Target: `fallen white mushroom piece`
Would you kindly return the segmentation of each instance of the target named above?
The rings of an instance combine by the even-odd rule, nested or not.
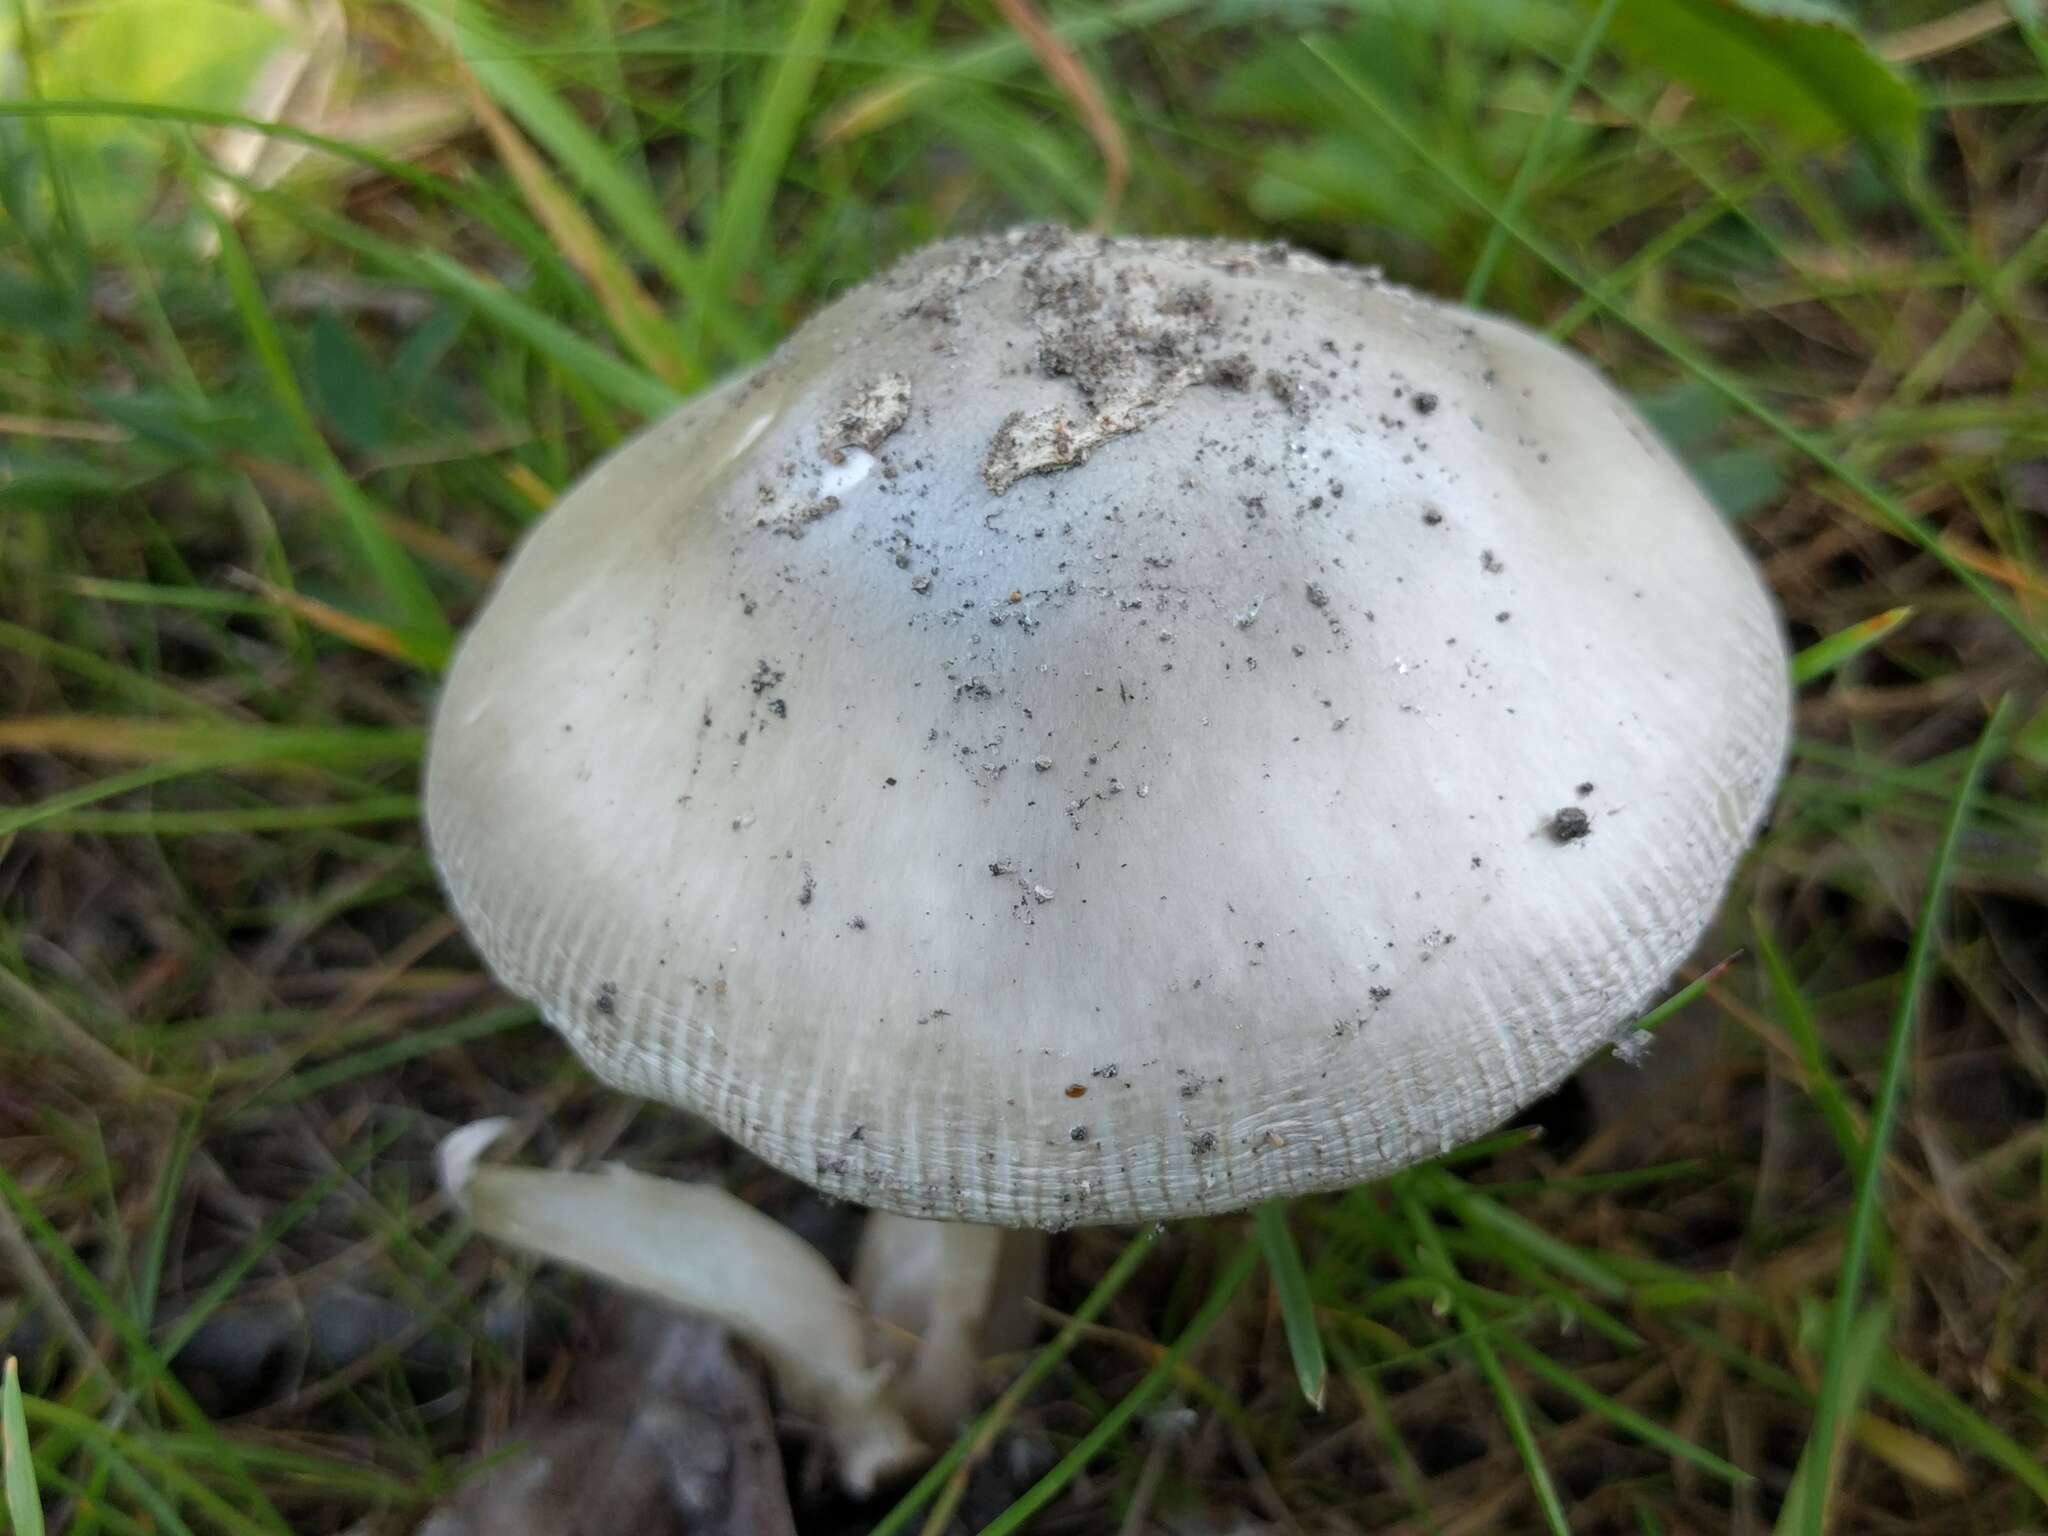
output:
[[[560,1262],[715,1321],[760,1353],[792,1407],[818,1421],[846,1488],[864,1497],[880,1479],[919,1462],[926,1450],[887,1397],[888,1365],[870,1366],[864,1358],[860,1304],[819,1253],[780,1224],[719,1188],[653,1178],[613,1164],[594,1174],[531,1170],[482,1164],[480,1157],[506,1126],[495,1119],[466,1126],[444,1139],[439,1154],[442,1184],[478,1231],[502,1243]]]

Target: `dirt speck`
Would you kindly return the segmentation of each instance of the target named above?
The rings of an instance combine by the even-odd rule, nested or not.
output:
[[[841,503],[837,496],[827,495],[799,507],[795,510],[774,515],[764,514],[756,519],[756,525],[777,535],[798,539],[804,538],[810,525],[839,510]]]
[[[1256,368],[1248,354],[1240,353],[1216,360],[1209,365],[1206,375],[1207,381],[1225,388],[1242,391],[1249,387],[1256,375]]]
[[[1591,834],[1590,818],[1585,811],[1575,806],[1569,806],[1558,809],[1548,824],[1549,835],[1558,843],[1565,844],[1580,840]]]
[[[1063,1092],[1068,1099],[1078,1099],[1085,1096],[1088,1091],[1086,1085],[1077,1082],[1069,1085]]]
[[[1305,596],[1310,605],[1319,609],[1327,607],[1329,602],[1329,597],[1326,590],[1316,582],[1310,582],[1305,585]]]
[[[1435,413],[1440,401],[1435,393],[1425,391],[1416,393],[1412,398],[1412,406],[1417,413],[1425,416]]]

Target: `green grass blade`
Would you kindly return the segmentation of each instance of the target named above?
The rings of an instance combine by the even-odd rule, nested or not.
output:
[[[1828,1062],[1811,1009],[1762,915],[1754,912],[1751,920],[1758,950],[1773,996],[1776,1016],[1792,1038],[1806,1075],[1808,1091],[1852,1171],[1860,1171],[1864,1154],[1863,1140],[1847,1097]]]
[[[178,608],[200,612],[240,615],[262,615],[271,611],[271,605],[253,597],[203,588],[191,588],[85,577],[78,577],[70,583],[71,589],[80,596],[106,602]]]
[[[154,1191],[152,1203],[155,1214],[144,1237],[134,1272],[131,1310],[138,1327],[146,1331],[153,1327],[174,1226],[182,1208],[179,1198],[189,1161],[200,1137],[201,1118],[195,1113],[181,1118]]]
[[[4,1382],[0,1382],[0,1478],[4,1478],[6,1506],[14,1536],[42,1536],[44,1529],[40,1497],[28,1438],[16,1360],[11,1356],[5,1360]]]
[[[1393,1468],[1394,1477],[1409,1508],[1410,1515],[1420,1529],[1434,1536],[1441,1528],[1433,1518],[1419,1466],[1396,1421],[1386,1394],[1343,1338],[1333,1335],[1329,1346],[1354,1393],[1362,1403]]]
[[[343,764],[417,758],[421,734],[410,730],[359,729],[300,730],[284,727],[202,725],[191,731],[176,750],[165,753],[168,760],[102,778],[27,806],[0,812],[0,837],[62,820],[104,800],[201,773],[308,765],[330,768]]]
[[[912,111],[970,85],[1000,83],[1033,64],[1036,56],[1014,29],[1001,28],[983,40],[903,66],[885,80],[862,91],[834,110],[818,130],[818,140],[828,143],[873,132],[894,124]],[[1127,32],[1139,32],[1199,8],[1199,0],[1125,0],[1115,4],[1045,19],[1053,36],[1075,50]]]
[[[452,633],[440,605],[413,562],[342,467],[315,422],[278,329],[237,232],[229,222],[216,216],[213,227],[219,232],[222,271],[249,338],[279,404],[284,408],[322,485],[346,520],[358,553],[384,597],[406,627],[447,646]]]
[[[1980,736],[1954,800],[1930,867],[1922,908],[1913,933],[1886,1050],[1882,1078],[1867,1137],[1836,1292],[1830,1312],[1825,1359],[1810,1442],[1811,1468],[1795,1529],[1807,1536],[1824,1536],[1839,1438],[1852,1410],[1849,1393],[1859,1303],[1867,1262],[1879,1221],[1886,1155],[1898,1118],[1920,996],[1929,978],[1951,869],[1974,791],[2003,735],[2010,698],[2001,700]]]
[[[1803,686],[1835,671],[1852,659],[1890,636],[1914,615],[1912,606],[1898,606],[1859,622],[1821,640],[1799,652],[1792,661],[1792,676],[1796,685]]]
[[[1639,1031],[1653,1031],[1671,1020],[1688,1007],[1724,976],[1741,958],[1739,952],[1723,959],[1636,1020],[1633,1028]]]
[[[1732,1485],[1753,1483],[1753,1477],[1739,1467],[1591,1387],[1517,1335],[1505,1332],[1499,1335],[1500,1348],[1557,1391],[1610,1422],[1625,1433]]]
[[[52,207],[62,250],[54,250],[42,239],[30,239],[28,247],[46,273],[57,278],[60,259],[83,254],[85,248],[69,182],[46,122],[32,122],[30,132],[52,196]],[[11,8],[14,22],[10,62],[19,68],[20,85],[33,103],[43,96],[41,63],[43,14],[27,0],[16,0]]]
[[[173,1362],[204,1324],[231,1296],[249,1272],[270,1255],[286,1236],[348,1180],[355,1179],[366,1165],[405,1132],[406,1126],[400,1121],[384,1127],[351,1151],[351,1155],[291,1200],[228,1262],[163,1335],[158,1347],[165,1362]]]
[[[1506,219],[1518,216],[1528,197],[1550,141],[1581,86],[1617,8],[1620,0],[1602,0],[1580,39],[1548,110],[1530,141],[1505,196],[1503,209]],[[1506,221],[1497,219],[1490,225],[1487,237],[1464,290],[1463,302],[1474,307],[1482,304],[1494,270],[1509,241]]]
[[[1396,1196],[1415,1238],[1423,1271],[1444,1285],[1454,1317],[1473,1358],[1498,1403],[1505,1426],[1521,1460],[1538,1507],[1552,1536],[1570,1536],[1570,1525],[1536,1439],[1520,1394],[1516,1391],[1492,1343],[1489,1330],[1475,1314],[1466,1298],[1466,1288],[1432,1220],[1409,1184],[1396,1186]]]
[[[821,63],[821,55],[837,27],[845,0],[799,0],[796,17],[755,101],[745,115],[745,126],[718,209],[707,262],[710,303],[721,306],[730,297],[735,280],[760,251],[776,186],[791,149]]]
[[[1256,1208],[1255,1227],[1272,1278],[1284,1327],[1303,1397],[1319,1412],[1324,1408],[1327,1388],[1327,1363],[1304,1265],[1287,1220],[1287,1203],[1273,1200]]]
[[[231,1526],[238,1529],[267,1534],[289,1532],[289,1526],[251,1478],[233,1443],[216,1427],[176,1377],[134,1319],[107,1290],[4,1166],[0,1163],[0,1194],[35,1244],[51,1259],[66,1281],[116,1337],[126,1353],[129,1366],[183,1424],[207,1442],[209,1469],[234,1481],[242,1514],[229,1510]],[[58,1405],[39,1404],[44,1411],[54,1411]],[[96,1421],[86,1417],[85,1424],[98,1428]]]
[[[1831,1424],[1845,1433],[1860,1414],[1877,1361],[1884,1356],[1891,1318],[1887,1308],[1876,1304],[1854,1318],[1842,1341],[1839,1370],[1834,1367],[1835,1355],[1831,1352],[1829,1379],[1823,1383],[1817,1407],[1832,1395],[1840,1406]],[[1825,1510],[1834,1451],[1832,1431],[1825,1439],[1817,1432],[1804,1448],[1788,1485],[1775,1530],[1781,1536],[1824,1531],[1828,1522]]]
[[[0,838],[63,820],[68,816],[98,802],[215,769],[219,764],[201,758],[147,767],[105,777],[70,791],[61,792],[29,806],[0,813]]]
[[[429,1030],[418,1030],[287,1077],[258,1096],[256,1101],[268,1107],[295,1102],[324,1089],[466,1041],[487,1037],[536,1022],[535,1010],[523,1004],[494,1009]]]
[[[2044,1508],[2048,1508],[2048,1462],[1987,1420],[1913,1364],[1889,1353],[1876,1360],[1871,1380],[1874,1392],[1937,1434],[2006,1472],[2025,1487]]]
[[[189,696],[130,667],[113,664],[92,653],[0,619],[0,647],[60,669],[144,707],[200,718],[217,718],[219,711],[204,701]]]
[[[499,284],[479,276],[437,251],[424,251],[416,257],[418,264],[443,290],[469,300],[478,310],[561,369],[579,378],[600,395],[650,420],[664,416],[684,398],[654,377],[576,335]]]
[[[1629,1292],[1626,1283],[1595,1258],[1549,1234],[1487,1194],[1432,1166],[1417,1173],[1418,1186],[1432,1199],[1448,1206],[1465,1226],[1527,1254],[1538,1263],[1609,1300],[1623,1300]]]
[[[417,821],[419,814],[419,799],[412,795],[371,796],[354,802],[300,806],[249,806],[199,810],[77,811],[46,816],[40,822],[41,829],[116,836],[178,837],[183,836],[216,836],[254,832],[304,831]]]
[[[1205,1302],[1139,1383],[1086,1434],[1050,1471],[981,1531],[981,1536],[1008,1536],[1027,1527],[1033,1516],[1055,1497],[1122,1431],[1133,1417],[1167,1387],[1188,1356],[1218,1322],[1260,1260],[1258,1245],[1245,1244],[1216,1282]]]
[[[631,170],[629,162],[603,140],[519,56],[518,46],[495,32],[478,8],[461,0],[422,0],[413,9],[450,40],[487,92],[570,174],[579,190],[606,213],[642,257],[701,314],[718,307],[710,303],[701,261],[676,234],[675,223]],[[715,326],[721,324],[718,313],[706,317]]]
[[[307,229],[359,253],[397,277],[422,283],[475,308],[501,329],[603,397],[648,419],[666,414],[684,397],[659,379],[590,342],[498,282],[479,276],[438,250],[414,250],[386,240],[353,223],[258,189],[246,188],[252,203],[273,209]]]
[[[1077,1345],[1088,1327],[1137,1271],[1164,1228],[1154,1224],[1141,1230],[1127,1245],[1079,1305],[1055,1338],[1036,1354],[1029,1365],[989,1410],[932,1466],[873,1529],[869,1536],[897,1536],[953,1475]]]
[[[176,1504],[186,1504],[209,1518],[200,1528],[240,1536],[289,1536],[290,1527],[272,1511],[267,1523],[212,1488],[184,1461],[167,1453],[161,1436],[121,1433],[99,1419],[54,1402],[36,1400],[29,1405],[30,1414],[53,1437],[66,1434],[75,1443],[91,1447],[93,1455],[134,1498],[174,1532],[191,1533],[191,1527],[177,1517]],[[188,1459],[207,1472],[220,1471],[224,1441],[215,1430],[213,1440]],[[245,1484],[251,1494],[255,1484]]]

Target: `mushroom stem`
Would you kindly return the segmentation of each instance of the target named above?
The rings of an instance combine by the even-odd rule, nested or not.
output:
[[[919,1220],[876,1210],[868,1215],[854,1269],[854,1287],[871,1317],[868,1358],[896,1365],[888,1397],[920,1433],[933,1440],[950,1439],[969,1415],[976,1399],[980,1360],[1023,1343],[1030,1324],[1024,1303],[1042,1288],[1044,1234],[949,1221]]]
[[[847,1490],[865,1497],[879,1479],[918,1462],[926,1450],[888,1397],[889,1367],[865,1363],[859,1303],[816,1250],[774,1221],[719,1188],[650,1177],[613,1164],[591,1174],[480,1166],[478,1159],[507,1123],[487,1120],[463,1128],[443,1140],[438,1158],[443,1185],[479,1233],[715,1320],[763,1356],[792,1407],[819,1420]]]

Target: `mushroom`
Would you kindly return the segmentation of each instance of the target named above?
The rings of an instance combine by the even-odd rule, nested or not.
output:
[[[460,646],[438,707],[426,774],[427,826],[451,900],[492,969],[542,1010],[606,1083],[695,1111],[774,1167],[883,1214],[857,1267],[875,1311],[925,1318],[929,1346],[957,1362],[1002,1262],[996,1233],[1213,1213],[1372,1179],[1486,1133],[1617,1040],[1698,939],[1771,798],[1786,749],[1790,693],[1782,633],[1759,573],[1671,453],[1584,361],[1519,327],[1275,245],[1095,237],[1037,228],[932,245],[822,310],[772,357],[655,424],[596,468],[526,540]],[[909,1365],[896,1382],[949,1400],[905,1410],[929,1431],[965,1401],[957,1369]]]

